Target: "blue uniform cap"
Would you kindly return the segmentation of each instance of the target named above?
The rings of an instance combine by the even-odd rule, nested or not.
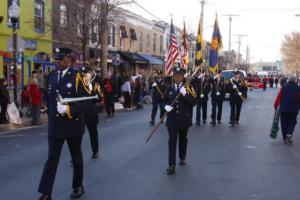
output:
[[[174,74],[179,74],[184,75],[185,74],[185,70],[184,69],[179,67],[175,67],[174,69],[173,67],[173,74],[176,75]]]

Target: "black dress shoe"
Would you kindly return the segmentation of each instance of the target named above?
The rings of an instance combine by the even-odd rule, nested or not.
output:
[[[38,200],[52,200],[51,196],[50,196],[43,194],[44,195],[40,195],[42,196],[37,199]]]
[[[186,165],[186,161],[185,160],[181,160],[179,163],[180,166],[185,166]]]
[[[218,122],[218,124],[221,124],[222,123],[219,119]]]
[[[200,126],[200,121],[197,121],[195,124],[198,126]]]
[[[79,187],[73,190],[73,192],[71,194],[71,199],[76,199],[80,197],[84,194],[84,190],[82,186]]]
[[[202,120],[204,121],[201,123],[206,124],[206,120]]]
[[[216,125],[216,122],[215,121],[211,121],[210,124],[214,126]]]
[[[155,123],[152,119],[150,122],[150,125],[154,125]]]
[[[234,126],[234,121],[230,121],[229,124],[233,126]]]
[[[238,125],[239,125],[239,121],[236,121],[235,124]]]
[[[95,153],[93,153],[91,158],[93,159],[97,159],[99,156],[97,152]]]
[[[171,165],[166,169],[168,170],[166,170],[168,175],[174,174],[175,172],[175,165]]]

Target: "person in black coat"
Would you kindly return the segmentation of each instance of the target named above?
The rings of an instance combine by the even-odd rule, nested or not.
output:
[[[222,72],[223,71],[219,70],[217,76],[212,79],[212,87],[211,98],[212,110],[211,117],[212,121],[209,123],[216,126],[216,116],[217,114],[217,119],[219,124],[221,124],[222,113],[223,103],[225,96],[225,81],[223,77],[222,76]]]
[[[204,125],[206,123],[207,115],[207,111],[208,97],[211,90],[211,87],[209,78],[205,70],[202,70],[202,73],[197,75],[194,79],[192,85],[194,85],[196,91],[197,97],[196,117],[196,125],[198,125],[199,126],[201,122],[201,109],[202,111],[202,121]]]
[[[158,108],[158,105],[160,108],[160,119],[164,114],[165,112],[164,107],[163,98],[165,91],[166,86],[164,82],[163,81],[163,75],[161,71],[158,71],[153,84],[152,85],[153,90],[152,99],[152,108],[151,119],[150,124],[153,125],[155,124],[155,119]]]
[[[84,115],[85,122],[89,133],[92,151],[92,159],[94,159],[98,158],[99,154],[99,139],[98,128],[97,128],[99,121],[98,111],[97,107],[97,103],[101,101],[103,97],[103,94],[99,83],[93,79],[93,82],[92,79],[92,69],[88,67],[82,67],[81,70],[83,76],[83,80],[86,87],[86,95],[89,96],[93,96],[97,95],[99,99],[90,100],[89,108],[86,108]]]
[[[0,120],[0,124],[5,124],[9,123],[9,121],[7,117],[7,108],[10,101],[9,92],[7,88],[7,83],[5,79],[6,78],[1,78],[0,81],[0,103],[1,107]]]
[[[231,109],[230,116],[230,122],[229,122],[233,127],[236,123],[237,126],[239,124],[240,114],[242,106],[243,101],[244,101],[247,89],[247,87],[245,83],[240,77],[240,72],[238,71],[234,71],[234,77],[230,79],[230,83],[229,87],[230,93],[230,105]]]
[[[279,92],[275,102],[274,107],[276,110],[279,106],[280,115],[281,127],[284,143],[292,143],[292,137],[295,127],[297,123],[297,116],[299,111],[300,105],[300,89],[298,85],[296,83],[296,77],[292,76],[288,78],[288,83],[283,86]]]
[[[83,186],[83,160],[81,148],[82,138],[84,131],[85,124],[84,121],[84,112],[87,105],[85,101],[71,103],[64,105],[58,102],[59,97],[64,98],[84,97],[84,88],[82,83],[82,79],[79,72],[72,68],[71,63],[71,56],[72,50],[65,48],[55,48],[53,54],[55,60],[59,67],[48,75],[48,153],[48,158],[45,164],[38,190],[39,193],[43,193],[38,200],[52,200],[51,195],[62,148],[65,141],[67,142],[73,162],[73,192],[70,194],[72,199],[78,198],[83,195],[84,191]]]
[[[194,89],[191,87],[186,87],[183,82],[184,76],[184,69],[177,67],[173,69],[174,73],[174,78],[175,84],[174,84],[167,88],[164,97],[165,109],[167,113],[167,117],[166,124],[168,130],[169,136],[169,140],[168,144],[169,148],[169,158],[168,160],[169,166],[167,169],[167,174],[172,174],[175,172],[176,158],[176,153],[177,139],[179,135],[179,151],[180,165],[182,166],[186,164],[185,157],[186,159],[187,142],[188,142],[187,138],[188,128],[192,125],[191,106],[194,106],[196,103],[196,95]],[[174,105],[171,104],[179,93],[181,93],[179,98],[176,100]]]

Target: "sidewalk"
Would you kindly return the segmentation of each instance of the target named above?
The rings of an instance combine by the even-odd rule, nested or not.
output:
[[[10,124],[0,124],[0,133],[2,132],[14,130],[21,128],[28,127],[32,126],[32,118],[31,118],[23,117],[25,118],[21,118],[22,122],[23,123],[19,125],[8,123]],[[41,113],[41,125],[43,125],[47,123],[47,114],[43,113]]]
[[[32,118],[23,117],[22,120],[22,124],[18,125],[14,124],[0,124],[0,135],[1,133],[2,132],[15,130],[21,128],[33,126],[31,125],[32,119]],[[43,125],[47,123],[48,118],[46,113],[41,113],[41,125]],[[115,110],[118,111],[124,110],[123,106],[121,104],[117,103],[115,103]]]

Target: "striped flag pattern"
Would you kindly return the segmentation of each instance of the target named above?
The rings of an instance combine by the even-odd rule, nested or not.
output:
[[[177,43],[177,39],[174,28],[172,19],[171,21],[170,34],[170,43],[169,43],[167,59],[166,66],[166,76],[171,76],[173,72],[173,70],[174,64],[179,54],[178,44]]]
[[[181,67],[185,69],[189,68],[188,67],[189,61],[189,53],[188,51],[187,36],[185,23],[184,21],[183,38],[182,36],[183,42],[182,41],[183,50],[181,60]]]

